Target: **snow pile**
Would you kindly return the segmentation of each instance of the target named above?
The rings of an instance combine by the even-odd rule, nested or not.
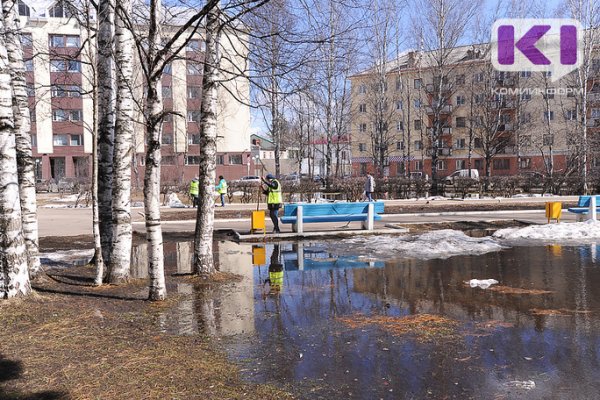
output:
[[[600,239],[600,221],[587,220],[589,221],[574,223],[565,223],[541,225],[534,225],[523,228],[513,228],[501,229],[494,233],[493,237],[497,239],[502,239],[510,241],[521,240],[548,241],[583,241]]]
[[[93,257],[94,253],[94,249],[79,249],[75,250],[63,250],[51,252],[41,253],[39,254],[41,263],[44,265],[54,266],[61,265],[81,265],[85,264]]]
[[[501,244],[489,237],[479,238],[469,237],[461,231],[453,230],[440,230],[414,236],[385,236],[357,237],[341,241],[337,241],[332,245],[336,246],[330,250],[334,253],[341,253],[355,254],[361,247],[369,257],[386,258],[390,259],[395,258],[444,259],[459,255],[479,255],[500,250],[504,248]]]
[[[171,208],[186,208],[186,204],[185,206],[178,197],[176,193],[170,193],[168,196],[167,202],[167,206]]]
[[[475,279],[471,279],[471,280],[467,282],[471,288],[479,287],[482,289],[486,289],[490,287],[492,285],[500,283],[497,280],[493,279],[487,279],[483,280]]]

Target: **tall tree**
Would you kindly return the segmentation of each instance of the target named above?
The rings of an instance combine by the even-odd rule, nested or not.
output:
[[[133,147],[133,115],[134,111],[133,92],[133,35],[126,25],[124,15],[130,15],[132,10],[132,4],[130,0],[121,0],[118,5],[115,24],[115,58],[117,83],[116,115],[113,169],[114,173],[112,193],[112,220],[113,229],[111,254],[108,279],[109,283],[119,283],[129,280],[132,240],[131,209],[131,167]]]
[[[0,236],[0,299],[16,297],[27,295],[31,292],[29,276],[27,250],[22,231],[22,221],[18,179],[14,115],[13,110],[13,95],[9,62],[5,43],[6,27],[3,14],[0,23],[0,232],[3,232]]]
[[[98,181],[97,199],[102,253],[102,261],[106,262],[110,260],[113,230],[112,225],[112,192],[114,145],[114,132],[116,101],[116,85],[113,41],[115,28],[115,0],[98,0],[97,62],[98,94],[98,129],[97,133]],[[97,274],[96,279],[97,284],[102,282],[104,271],[104,264],[96,257]]]
[[[27,248],[29,260],[29,274],[34,277],[40,272],[41,266],[38,254],[38,231],[34,165],[31,145],[29,109],[22,49],[19,37],[20,22],[16,10],[17,2],[13,0],[4,0],[2,4],[5,27],[5,41],[10,72],[11,72],[13,93],[13,107],[14,129],[15,133],[19,184],[23,234]]]

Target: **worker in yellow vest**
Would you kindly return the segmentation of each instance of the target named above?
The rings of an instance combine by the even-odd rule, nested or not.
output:
[[[227,194],[227,190],[228,186],[226,181],[222,175],[220,175],[219,178],[219,182],[216,188],[217,193],[220,195],[221,203],[221,207],[225,207],[225,195]]]
[[[199,187],[199,182],[198,177],[195,177],[191,182],[189,188],[189,195],[192,201],[192,205],[193,207],[197,207],[198,203]]]
[[[268,174],[265,180],[265,177],[261,178],[266,187],[263,187],[263,191],[267,196],[267,203],[269,214],[274,226],[273,233],[280,233],[278,217],[278,212],[279,208],[281,208],[283,201],[281,184],[272,174]]]
[[[269,294],[277,294],[281,292],[283,286],[284,278],[284,267],[281,261],[281,257],[280,248],[279,244],[275,244],[271,255],[269,267],[269,277],[265,283],[269,283]]]

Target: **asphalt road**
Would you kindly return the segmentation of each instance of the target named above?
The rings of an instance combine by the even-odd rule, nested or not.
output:
[[[427,204],[434,202],[425,200],[396,200],[386,201],[386,204],[401,204],[405,202],[411,204],[424,204],[424,212],[420,213],[396,214],[385,214],[381,221],[376,222],[376,228],[382,228],[387,224],[405,224],[471,221],[519,220],[534,223],[546,223],[545,212],[545,201],[574,201],[577,197],[568,197],[553,197],[513,199],[468,200],[479,203],[493,204],[497,211],[488,211],[436,212],[432,213],[426,212]],[[38,207],[39,231],[41,237],[50,236],[75,236],[92,234],[92,213],[90,208],[56,208]],[[247,231],[250,227],[250,218],[240,218],[236,219],[215,219],[215,229],[234,229],[240,231]],[[193,232],[196,221],[185,220],[183,221],[163,221],[163,231],[168,232]],[[327,230],[360,228],[360,223],[354,222],[347,226],[343,223],[331,223],[305,224],[305,231],[323,231]],[[533,202],[540,202],[540,210],[517,210],[503,211],[502,207],[508,204],[517,204],[521,202]],[[132,208],[132,214],[134,231],[144,232],[143,208]],[[232,209],[250,210],[257,206],[250,204],[234,204],[227,206]],[[575,216],[563,210],[563,222],[575,222]],[[437,206],[442,202],[448,204],[448,210],[452,210],[452,200],[434,200]],[[291,232],[291,225],[282,225],[282,232]],[[267,216],[267,228],[269,232],[272,228],[270,221]],[[172,213],[176,209],[165,209]]]

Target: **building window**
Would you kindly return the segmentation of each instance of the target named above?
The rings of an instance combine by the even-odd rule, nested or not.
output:
[[[24,3],[20,0],[18,2],[18,14],[21,16],[30,16],[30,8]]]
[[[358,90],[359,94],[366,94],[367,92],[367,88],[365,84],[361,84],[360,86],[359,84]]]
[[[484,165],[484,163],[482,159],[476,159],[474,162],[475,169],[482,170]]]
[[[401,91],[403,86],[402,81],[400,78],[396,78],[395,83],[395,87],[396,91]]]
[[[460,149],[464,149],[466,146],[466,139],[464,138],[458,138],[460,139],[456,139],[455,146],[455,148]]]
[[[65,48],[63,47],[80,48],[80,37],[75,35],[49,35],[49,46],[52,48]]]
[[[53,72],[62,72],[66,70],[66,65],[65,60],[51,60],[50,63],[50,71]]]
[[[53,112],[53,121],[59,122],[68,121],[82,121],[82,110],[70,110],[54,109]]]
[[[520,139],[520,142],[521,146],[526,147],[530,147],[531,145],[531,136],[529,135],[521,135],[519,139]]]
[[[422,150],[423,148],[423,142],[421,140],[418,140],[414,141],[414,149],[417,150]]]
[[[473,77],[474,82],[479,83],[483,82],[484,80],[484,74],[483,72],[479,72],[475,74],[474,75],[474,79]]]
[[[81,86],[75,85],[52,85],[51,90],[51,97],[72,97],[77,98],[81,97]]]
[[[194,111],[188,111],[187,114],[187,118],[188,122],[194,122],[199,123],[201,118],[201,112],[196,110]]]
[[[33,84],[28,83],[26,86],[26,92],[28,97],[35,97],[35,89],[33,85]]]
[[[176,163],[176,157],[172,155],[168,155],[170,156],[163,156],[161,159],[161,165],[175,165]]]
[[[552,146],[554,141],[554,135],[552,134],[544,134],[543,137],[543,145],[546,146]]]
[[[531,167],[531,158],[521,158],[519,162],[519,168],[522,169],[530,169]]]
[[[163,73],[167,75],[171,75],[172,73],[172,64],[170,63],[166,63],[163,70]]]
[[[30,117],[30,121],[31,123],[35,123],[36,121],[36,115],[34,107],[29,109]]]
[[[483,146],[481,138],[474,138],[474,148],[478,148],[479,149],[483,147]]]
[[[242,164],[242,155],[240,154],[236,154],[232,155],[229,155],[229,164],[233,164],[238,165]]]
[[[421,89],[422,85],[422,80],[420,79],[414,79],[414,89]]]
[[[188,144],[191,145],[196,145],[200,144],[200,134],[188,134]]]
[[[169,145],[173,144],[173,135],[171,134],[163,134],[161,138],[161,144],[164,145]]]
[[[359,143],[358,148],[360,152],[365,152],[366,150],[366,144],[364,143]]]
[[[402,102],[401,100],[396,102],[396,110],[402,110],[403,106],[403,100]]]
[[[359,112],[364,113],[368,112],[367,111],[367,105],[365,104],[360,104],[359,107]]]
[[[61,35],[50,35],[50,41],[49,46],[52,47],[58,47],[60,48],[65,47],[65,37]]]
[[[24,61],[25,67],[25,71],[30,72],[31,72],[35,69],[34,68],[33,60],[31,59]]]
[[[531,122],[531,113],[523,113],[522,115],[521,113],[520,120],[521,124],[527,124]]]
[[[421,100],[419,99],[415,99],[414,102],[414,107],[418,109],[419,108],[421,108],[422,104]]]
[[[523,78],[527,79],[531,77],[532,75],[531,71],[521,71],[520,73],[520,77]]]
[[[53,145],[56,146],[68,146],[69,144],[69,135],[63,134],[59,135],[54,135],[53,138]]]
[[[367,125],[366,123],[363,123],[359,124],[359,131],[362,132],[366,132],[367,130]]]
[[[484,102],[485,98],[484,94],[479,93],[474,95],[474,103],[477,104],[482,104]]]
[[[37,147],[37,135],[35,134],[31,134],[30,137],[32,147]]]
[[[437,163],[437,169],[440,170],[446,170],[447,168],[447,164],[446,160],[438,160]]]
[[[197,51],[205,51],[205,43],[203,40],[197,39],[190,39],[186,45],[186,51],[192,51],[190,52]]]
[[[414,129],[417,130],[421,130],[422,125],[422,121],[420,120],[414,120]]]
[[[71,135],[70,136],[70,146],[82,146],[83,144],[83,136],[79,134],[73,134]]]
[[[188,86],[187,89],[187,95],[189,99],[197,99],[201,98],[202,92],[202,87],[200,86]]]
[[[530,101],[531,99],[531,93],[527,91],[523,91],[521,94],[521,98],[520,96],[521,101]]]
[[[396,149],[399,150],[404,150],[404,142],[402,141],[398,141],[396,144]]]
[[[20,38],[20,40],[22,47],[32,47],[33,45],[33,39],[31,34],[29,33],[21,33]]]
[[[187,65],[187,74],[190,75],[202,75],[203,71],[203,65],[198,63],[192,62],[188,62]]]
[[[565,114],[565,118],[568,120],[573,121],[577,120],[577,110],[567,110]]]
[[[462,128],[466,127],[466,118],[464,117],[456,117],[456,127],[458,128]]]
[[[200,160],[200,156],[191,156],[187,155],[185,159],[185,164],[188,165],[199,165]]]
[[[510,168],[510,159],[494,159],[493,162],[493,168],[496,170],[509,170]]]
[[[456,170],[465,169],[466,169],[466,160],[456,160],[455,164],[456,166]]]
[[[423,169],[423,161],[419,160],[418,160],[414,162],[414,170],[417,171],[422,171]]]
[[[554,99],[555,93],[556,93],[556,89],[554,88],[547,88],[543,95],[544,99]]]
[[[222,155],[217,155],[216,158],[216,164],[219,165],[223,165],[224,163],[224,156]]]
[[[549,121],[547,120],[551,121],[554,120],[554,112],[552,111],[547,111],[543,113],[544,117],[544,120]]]
[[[466,99],[465,96],[460,95],[456,97],[456,104],[459,105],[464,105],[466,103]]]
[[[172,97],[172,87],[170,86],[162,86],[162,98],[165,99],[171,99]]]
[[[55,3],[55,4],[49,11],[49,16],[55,18],[71,18],[73,15],[73,13],[69,6],[65,2],[61,1],[59,1]]]
[[[464,85],[465,83],[465,75],[463,74],[456,76],[456,84],[457,86]]]
[[[397,131],[403,131],[404,129],[403,125],[403,121],[397,121]]]

